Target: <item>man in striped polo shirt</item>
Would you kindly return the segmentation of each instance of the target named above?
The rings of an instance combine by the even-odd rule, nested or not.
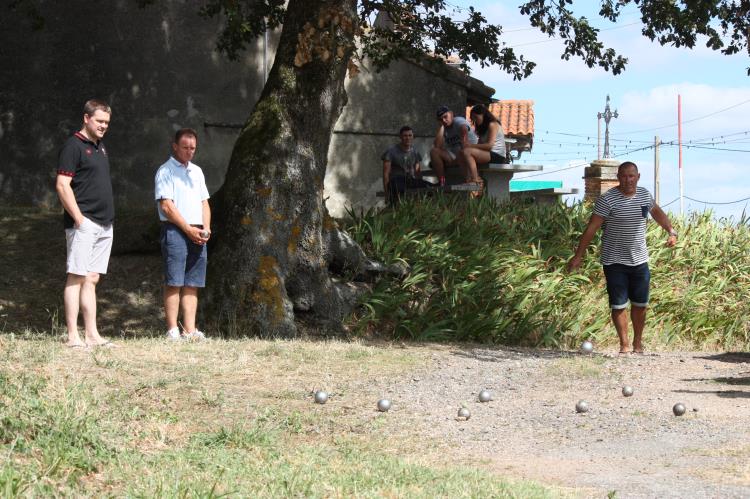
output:
[[[629,300],[631,305],[630,316],[634,332],[632,347],[633,353],[643,353],[642,334],[644,329],[649,293],[650,272],[648,265],[649,258],[646,243],[646,229],[648,213],[668,234],[667,247],[675,246],[677,236],[668,217],[645,188],[637,186],[640,175],[636,164],[628,161],[619,165],[617,177],[620,185],[611,189],[597,199],[592,216],[581,238],[575,254],[568,263],[568,270],[578,269],[586,250],[597,231],[603,227],[601,258],[607,285],[612,320],[618,334],[620,343],[620,353],[630,353],[627,316],[625,311]]]

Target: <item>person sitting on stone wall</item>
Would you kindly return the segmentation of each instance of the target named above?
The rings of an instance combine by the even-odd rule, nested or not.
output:
[[[399,132],[400,142],[393,145],[384,152],[381,158],[383,162],[383,187],[389,204],[395,204],[399,197],[408,189],[428,187],[432,185],[421,179],[421,154],[413,147],[414,135],[412,128],[407,125],[402,127]]]
[[[470,112],[470,117],[475,127],[475,132],[479,139],[476,144],[469,143],[464,146],[460,159],[461,167],[467,182],[475,183],[483,187],[483,182],[478,173],[478,167],[490,164],[505,164],[509,163],[502,126],[498,119],[485,106],[480,104],[473,107]]]
[[[464,118],[455,116],[453,112],[446,106],[440,106],[435,114],[440,124],[436,133],[434,144],[430,154],[431,161],[430,166],[439,179],[440,185],[445,185],[445,168],[456,165],[461,167],[461,152],[469,144],[476,144],[478,140],[468,121]]]

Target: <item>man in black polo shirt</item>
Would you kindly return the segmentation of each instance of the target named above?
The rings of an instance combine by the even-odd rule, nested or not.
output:
[[[96,324],[96,287],[100,274],[106,274],[112,243],[114,212],[114,204],[107,150],[101,140],[108,129],[111,113],[110,107],[104,101],[90,100],[84,106],[83,127],[66,141],[60,153],[57,172],[56,189],[64,209],[64,223],[67,245],[67,277],[64,294],[64,303],[68,340],[66,345],[72,348],[84,348],[88,346],[114,346],[110,342],[100,336]],[[85,328],[85,339],[80,338],[77,321],[79,310],[82,314]]]

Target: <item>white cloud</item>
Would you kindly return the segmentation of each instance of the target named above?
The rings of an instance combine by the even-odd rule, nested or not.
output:
[[[627,128],[622,125],[620,134],[627,134],[635,128],[649,128],[677,124],[677,95],[681,95],[682,107],[683,137],[687,139],[691,137],[698,138],[703,135],[711,136],[740,131],[748,128],[746,116],[750,107],[750,87],[723,88],[705,84],[689,83],[679,83],[655,87],[646,92],[626,92],[619,100],[620,120],[623,125],[632,125]],[[665,133],[676,134],[676,127],[665,129]]]

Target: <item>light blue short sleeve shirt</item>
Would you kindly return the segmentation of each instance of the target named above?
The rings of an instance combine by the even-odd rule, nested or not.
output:
[[[191,162],[186,165],[181,164],[173,156],[157,170],[155,177],[155,198],[160,221],[168,221],[160,206],[158,201],[164,199],[172,200],[180,214],[188,224],[199,225],[203,223],[202,214],[202,202],[210,197],[205,183],[205,179],[200,167]]]

